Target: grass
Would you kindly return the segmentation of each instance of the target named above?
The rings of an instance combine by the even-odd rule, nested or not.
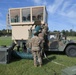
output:
[[[0,45],[5,45],[9,46],[12,42],[11,37],[6,37],[2,36],[1,38],[0,36]]]
[[[72,40],[76,40],[76,36],[68,36],[67,38]]]
[[[76,58],[69,57],[61,53],[56,53],[58,54],[53,53],[49,53],[48,58],[49,59],[48,61],[45,57],[43,61],[43,66],[41,67],[34,67],[33,64],[33,60],[25,59],[20,59],[12,60],[12,62],[8,64],[0,64],[0,75],[55,75],[55,71],[56,73],[56,75],[61,75],[61,73],[62,69],[73,66],[76,66]],[[6,37],[8,38],[2,37],[0,37],[0,45],[4,45],[3,44],[7,45],[7,46],[11,44],[12,40],[11,42],[11,37]]]
[[[56,71],[56,75],[60,75],[61,74],[61,70],[67,67],[75,66],[76,64],[76,58],[67,57],[66,55],[62,55],[52,54],[48,56],[49,60],[49,61],[46,59],[43,60],[43,64],[44,63],[42,67],[34,67],[33,64],[33,60],[24,59],[13,61],[11,63],[4,65],[0,64],[0,75],[54,75]],[[55,62],[62,64],[63,65],[56,64]]]

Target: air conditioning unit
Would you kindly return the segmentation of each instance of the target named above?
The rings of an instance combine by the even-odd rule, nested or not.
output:
[[[76,75],[76,66],[71,66],[73,67],[69,67],[62,70],[62,74],[60,75]]]
[[[9,63],[11,59],[11,55],[12,51],[11,52],[10,47],[0,47],[0,64],[4,64]]]

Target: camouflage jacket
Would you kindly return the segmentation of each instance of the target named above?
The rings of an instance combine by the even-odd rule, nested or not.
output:
[[[31,38],[30,43],[30,48],[32,48],[32,51],[39,51],[40,49],[40,43],[41,39],[40,41],[39,37],[35,36]]]

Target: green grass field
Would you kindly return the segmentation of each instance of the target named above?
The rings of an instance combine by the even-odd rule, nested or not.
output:
[[[54,53],[49,53],[48,58],[49,59],[48,61],[45,57],[43,61],[43,66],[41,67],[34,67],[33,64],[33,60],[25,59],[17,59],[8,64],[0,64],[0,75],[55,75],[55,71],[56,73],[56,75],[61,75],[61,70],[68,67],[75,66],[76,64],[76,58],[69,57],[63,54],[56,53],[58,54]],[[9,45],[10,45],[12,41],[11,42],[11,37],[0,37],[0,45],[4,45],[3,44],[8,46]]]
[[[2,36],[4,37],[0,37],[0,45],[7,45],[7,46],[11,44],[12,42],[11,37],[6,37]]]
[[[76,36],[72,36],[74,37],[70,36],[66,37],[72,40],[76,40]]]

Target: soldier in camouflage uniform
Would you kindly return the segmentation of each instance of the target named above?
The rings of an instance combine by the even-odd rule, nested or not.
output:
[[[36,67],[38,65],[37,62],[38,62],[40,66],[41,68],[42,63],[41,54],[40,47],[40,43],[41,41],[37,35],[36,31],[35,33],[34,31],[34,36],[31,38],[30,47],[32,47],[32,52],[34,60],[34,66]],[[37,60],[37,59],[38,59],[39,60]]]
[[[45,41],[42,33],[40,32],[38,35],[39,38],[41,42],[40,44],[41,54],[42,60],[43,62],[43,58],[44,50],[44,43]]]
[[[44,48],[47,49],[48,47],[48,26],[49,25],[45,24],[43,25],[42,26],[42,32],[44,40]]]

